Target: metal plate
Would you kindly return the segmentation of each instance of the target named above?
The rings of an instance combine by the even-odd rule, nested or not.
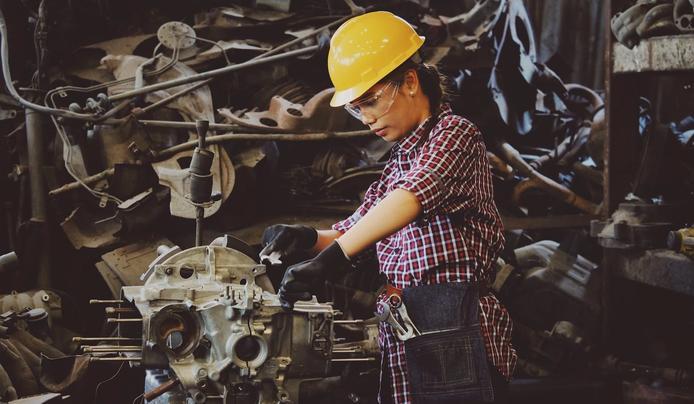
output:
[[[157,37],[162,45],[170,49],[184,49],[192,47],[195,43],[196,39],[196,33],[192,27],[184,23],[176,21],[172,21],[164,24],[157,30]]]

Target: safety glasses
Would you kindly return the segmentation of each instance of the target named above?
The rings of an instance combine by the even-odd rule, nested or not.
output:
[[[364,98],[359,99],[355,102],[345,104],[345,108],[352,116],[361,121],[366,117],[376,120],[383,116],[389,111],[393,104],[397,93],[399,89],[400,84],[395,82],[389,82],[377,91]]]

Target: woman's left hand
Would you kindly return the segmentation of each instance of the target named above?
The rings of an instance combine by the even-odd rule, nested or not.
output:
[[[301,300],[310,300],[312,288],[316,281],[326,281],[335,282],[341,278],[352,269],[351,263],[337,242],[334,242],[313,259],[291,266],[285,273],[278,294],[283,308],[287,309],[291,309],[296,301]]]

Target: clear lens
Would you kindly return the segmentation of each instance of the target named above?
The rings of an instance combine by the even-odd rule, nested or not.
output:
[[[354,103],[346,103],[345,108],[352,116],[361,121],[367,116],[373,120],[375,120],[386,114],[390,109],[394,101],[399,88],[399,83],[389,82],[387,84],[377,91],[369,96]]]

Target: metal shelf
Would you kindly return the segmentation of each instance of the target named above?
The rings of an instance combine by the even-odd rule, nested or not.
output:
[[[655,37],[642,40],[632,50],[619,43],[614,43],[612,57],[612,71],[616,74],[648,72],[694,72],[694,34],[682,35]]]

